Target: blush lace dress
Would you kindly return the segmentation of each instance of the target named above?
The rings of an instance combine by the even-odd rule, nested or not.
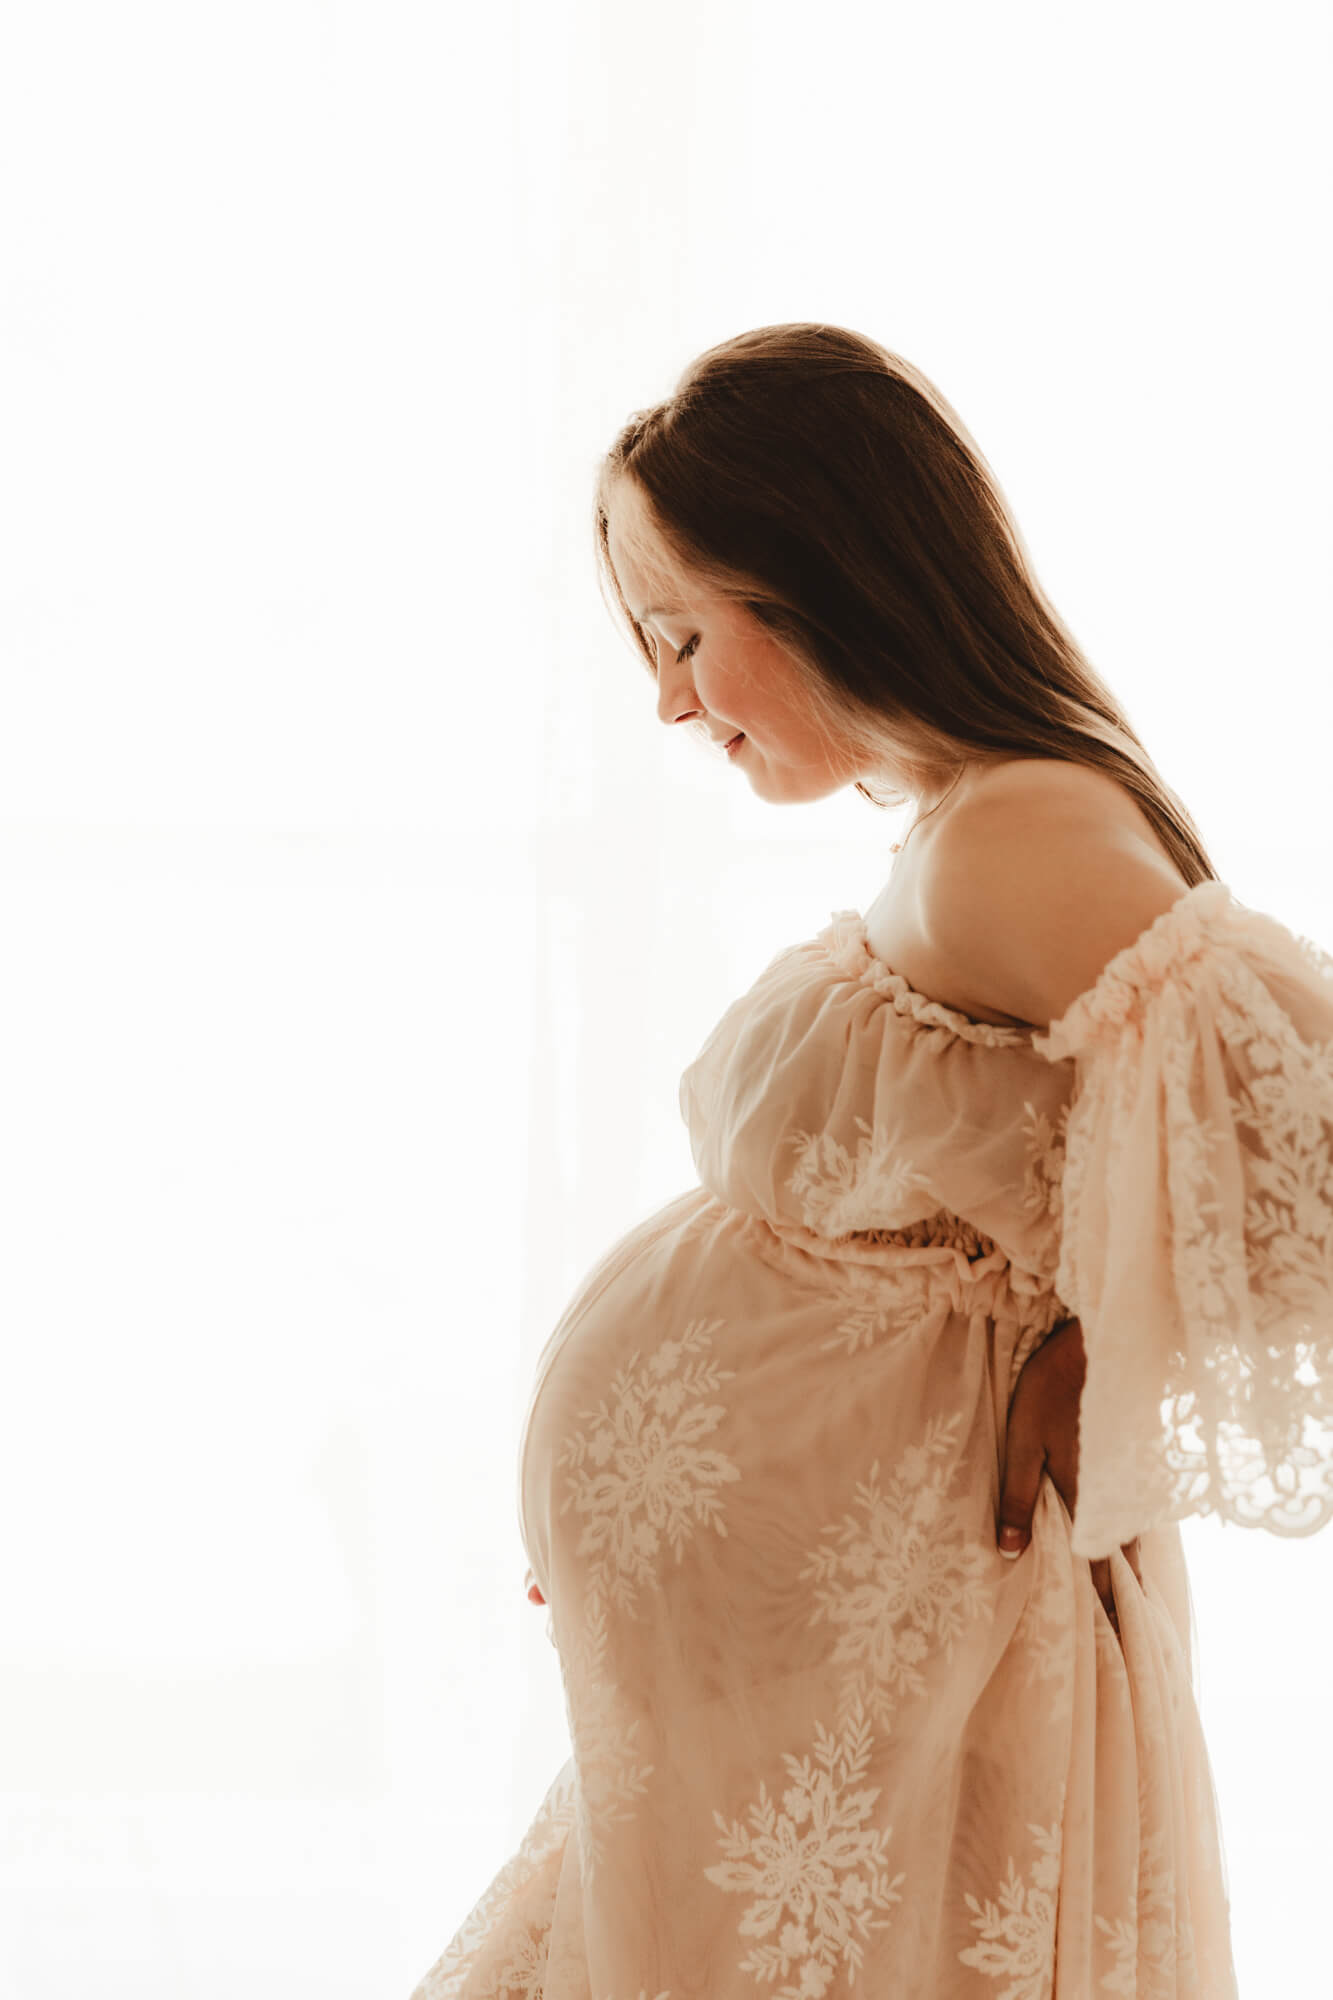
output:
[[[712,1031],[679,1087],[700,1184],[633,1229],[589,1272],[540,1355],[519,1452],[519,1521],[556,1645],[572,1749],[520,1844],[416,1990],[414,2000],[1054,2000],[1227,2000],[1235,1994],[1221,1828],[1194,1692],[1190,1598],[1177,1521],[1205,1512],[1281,1534],[1310,1534],[1333,1515],[1333,959],[1210,880],[1184,893],[1043,1033],[977,1022],[923,996],[873,956],[858,912],[778,954]],[[1029,1547],[1012,1563],[995,1549],[1008,1403],[1022,1363],[1059,1321],[1076,1314],[1087,1353],[1076,1517],[1043,1479]],[[1109,1555],[1120,1633],[1102,1609],[1088,1561]],[[1140,1536],[1142,1588],[1119,1549]]]

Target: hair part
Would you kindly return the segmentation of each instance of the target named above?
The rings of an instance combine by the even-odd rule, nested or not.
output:
[[[852,747],[884,796],[858,781],[854,788],[876,806],[899,806],[911,796],[890,774],[911,773],[924,787],[952,778],[975,756],[1050,756],[1110,773],[1135,797],[1190,887],[1217,874],[1189,812],[1161,777],[1129,719],[1046,597],[1010,509],[984,457],[949,404],[914,365],[857,332],[817,323],[789,323],[750,330],[707,350],[686,368],[668,399],[632,414],[605,455],[595,481],[594,522],[597,569],[648,668],[655,671],[654,650],[625,599],[608,552],[608,507],[619,482],[631,479],[645,502],[654,542],[626,534],[657,595],[687,597],[700,589],[744,607],[791,659],[800,677],[812,725],[826,743]]]

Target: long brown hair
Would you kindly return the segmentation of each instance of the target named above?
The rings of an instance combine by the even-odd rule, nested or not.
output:
[[[597,470],[594,514],[598,567],[649,667],[655,668],[654,650],[626,600],[608,553],[608,504],[620,479],[632,478],[646,501],[657,542],[641,553],[649,575],[677,588],[695,586],[744,606],[791,658],[803,678],[815,726],[889,768],[931,779],[961,771],[971,755],[1051,757],[1109,772],[1138,802],[1189,886],[1217,877],[1194,821],[1158,772],[1123,708],[1093,668],[1041,588],[1016,522],[986,461],[952,408],[920,369],[861,334],[827,324],[789,323],[750,330],[709,349],[687,367],[669,398],[630,416]],[[874,805],[901,805],[911,795],[890,781],[882,798],[857,781],[856,789]]]

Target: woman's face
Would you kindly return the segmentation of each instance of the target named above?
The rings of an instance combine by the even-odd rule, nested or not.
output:
[[[666,595],[630,552],[657,546],[645,499],[633,480],[622,477],[608,506],[608,549],[615,576],[656,657],[657,713],[663,724],[691,723],[719,747],[741,732],[744,739],[731,758],[765,800],[796,803],[814,800],[848,786],[861,776],[856,755],[814,730],[794,665],[760,623],[741,606],[683,585]]]

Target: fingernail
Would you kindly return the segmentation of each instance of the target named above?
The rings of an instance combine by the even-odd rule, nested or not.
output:
[[[1016,1527],[1006,1526],[1001,1529],[998,1544],[999,1553],[1008,1559],[1013,1559],[1021,1553],[1023,1545],[1022,1531]]]

